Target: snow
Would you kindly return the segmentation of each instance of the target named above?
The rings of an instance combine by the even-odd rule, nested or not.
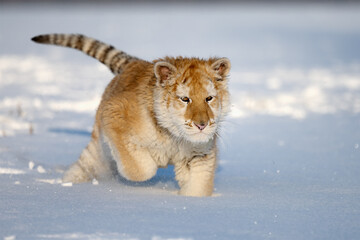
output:
[[[360,234],[360,46],[360,4],[209,4],[187,5],[166,4],[160,5],[99,5],[21,4],[1,4],[0,14],[0,159],[0,239],[149,239],[153,240],[182,239],[357,239]],[[209,198],[194,198],[178,196],[172,167],[161,169],[153,179],[144,183],[134,183],[121,180],[106,182],[96,181],[79,185],[63,184],[60,179],[66,167],[75,161],[89,140],[95,112],[103,91],[112,76],[108,69],[90,58],[74,50],[33,44],[29,39],[34,35],[54,32],[81,33],[100,39],[136,56],[149,60],[167,55],[179,55],[205,57],[217,55],[229,57],[232,62],[230,90],[232,95],[232,112],[223,126],[219,147],[219,164],[216,176],[214,196]]]
[[[19,174],[24,174],[25,172],[21,170],[17,169],[9,168],[0,168],[0,174],[12,174],[10,175]]]

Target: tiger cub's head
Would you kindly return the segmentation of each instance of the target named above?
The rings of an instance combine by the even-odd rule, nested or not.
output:
[[[172,135],[180,139],[196,143],[204,143],[214,138],[217,132],[219,124],[229,110],[229,93],[227,87],[227,76],[231,66],[230,61],[226,58],[212,58],[208,60],[204,60],[193,58],[167,58],[155,61],[154,67],[154,71],[156,78],[155,97],[154,108],[157,120],[160,125],[170,131]]]

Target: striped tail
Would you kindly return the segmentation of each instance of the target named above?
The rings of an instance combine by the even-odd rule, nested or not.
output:
[[[77,49],[94,58],[98,60],[109,68],[114,74],[118,74],[122,72],[125,66],[129,63],[135,60],[140,60],[137,58],[129,55],[122,51],[116,49],[112,46],[104,43],[92,38],[87,37],[83,35],[77,34],[47,34],[33,37],[31,40],[38,43],[58,45],[71,48]]]

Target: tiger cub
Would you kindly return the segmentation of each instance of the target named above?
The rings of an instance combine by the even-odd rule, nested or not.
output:
[[[205,60],[197,58],[167,57],[155,60],[151,62],[139,59],[116,49],[112,46],[82,35],[51,34],[37,36],[31,39],[38,43],[58,45],[77,49],[98,60],[107,66],[116,75],[106,88],[96,114],[91,140],[78,159],[65,173],[63,177],[63,182],[80,183],[90,181],[95,178],[100,180],[111,178],[117,173],[128,180],[133,181],[147,181],[156,174],[158,168],[174,165],[175,176],[180,188],[179,194],[189,196],[210,196],[213,192],[217,150],[216,141],[220,124],[229,110],[229,94],[227,86],[229,72],[231,64],[227,58],[212,58]]]

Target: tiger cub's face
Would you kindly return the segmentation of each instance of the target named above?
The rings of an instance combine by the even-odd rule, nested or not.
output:
[[[188,141],[196,143],[202,143],[207,142],[213,138],[217,132],[219,123],[229,110],[229,94],[227,88],[227,76],[230,69],[230,62],[227,58],[205,60],[180,58],[176,59],[172,59],[168,58],[155,64],[154,70],[157,80],[157,85],[155,92],[155,105],[154,103],[156,118],[161,126],[168,129],[175,137]]]

